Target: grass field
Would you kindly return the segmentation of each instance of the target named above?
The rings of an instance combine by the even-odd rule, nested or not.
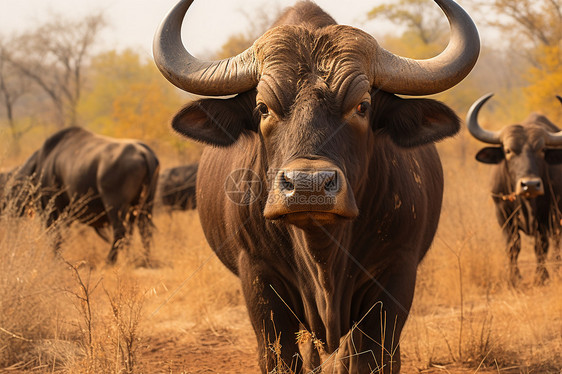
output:
[[[121,255],[116,266],[108,267],[103,263],[109,247],[91,228],[75,224],[65,231],[62,258],[55,258],[50,247],[50,232],[44,229],[37,214],[14,219],[7,211],[0,216],[0,372],[67,373],[258,373],[256,345],[236,277],[229,273],[209,249],[199,224],[197,212],[155,213],[157,229],[151,256],[153,268],[138,268],[133,265],[141,251],[140,239],[135,236],[131,248]],[[446,192],[440,227],[432,248],[420,267],[414,304],[402,338],[403,373],[561,373],[562,366],[562,283],[555,264],[548,263],[551,279],[544,287],[533,285],[535,262],[531,239],[524,240],[519,264],[525,280],[517,289],[509,287],[503,242],[488,192],[488,168],[472,160],[478,145],[464,142],[462,137],[440,144],[446,179]]]

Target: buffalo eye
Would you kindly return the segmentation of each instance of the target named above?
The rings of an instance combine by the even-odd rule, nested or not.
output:
[[[370,108],[370,103],[366,101],[362,102],[356,107],[356,113],[361,116],[365,117]]]
[[[505,154],[507,155],[511,154],[511,149],[507,148],[505,150]]]
[[[262,118],[265,118],[269,116],[270,115],[270,111],[268,106],[262,102],[258,103],[256,108],[257,112],[261,115]]]

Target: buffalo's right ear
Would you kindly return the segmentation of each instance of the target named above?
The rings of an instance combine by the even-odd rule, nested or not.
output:
[[[172,128],[182,135],[192,139],[212,145],[221,146],[229,146],[236,142],[241,133],[246,130],[257,131],[257,127],[254,114],[256,92],[253,90],[228,99],[203,99],[193,102],[182,109],[172,120]]]
[[[551,165],[555,165],[562,164],[562,149],[551,148],[545,150],[545,159],[547,163]]]
[[[485,147],[479,151],[476,155],[476,160],[483,163],[492,164],[497,164],[504,160],[505,156],[502,147]]]

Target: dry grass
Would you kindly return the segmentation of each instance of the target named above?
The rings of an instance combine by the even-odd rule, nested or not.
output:
[[[138,235],[133,239],[131,248],[121,254],[115,267],[105,267],[104,260],[110,246],[97,237],[93,230],[81,225],[72,225],[64,234],[62,254],[67,263],[54,257],[49,243],[50,232],[44,229],[38,216],[15,218],[4,212],[0,218],[0,372],[127,373],[257,373],[255,339],[245,311],[238,280],[226,270],[207,245],[195,212],[155,213],[155,247],[151,254],[153,268],[134,267],[142,248]],[[498,373],[559,373],[562,369],[562,287],[559,274],[550,268],[552,279],[546,286],[537,287],[532,284],[535,262],[531,240],[524,240],[520,261],[524,282],[518,290],[508,287],[504,244],[494,216],[492,202],[487,192],[489,169],[471,160],[478,146],[469,142],[464,165],[458,139],[440,146],[446,174],[446,192],[441,223],[435,243],[420,268],[413,308],[402,337],[403,372]]]

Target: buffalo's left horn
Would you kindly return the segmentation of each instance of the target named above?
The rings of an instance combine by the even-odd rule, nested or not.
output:
[[[492,144],[501,144],[500,137],[498,132],[489,131],[484,129],[479,125],[477,117],[479,112],[481,108],[494,94],[492,93],[480,97],[477,101],[473,103],[468,112],[466,121],[468,129],[471,135],[477,139],[485,143]]]
[[[547,145],[554,146],[558,146],[562,145],[562,131],[558,131],[560,132],[554,133],[547,132],[545,143]],[[562,97],[558,95],[556,95],[557,98],[560,102],[562,105]]]
[[[480,42],[477,29],[469,15],[457,4],[451,0],[435,0],[449,20],[451,32],[449,44],[443,52],[434,58],[423,60],[416,60],[397,56],[380,47],[376,48],[373,70],[374,76],[374,86],[395,94],[418,95],[427,95],[444,91],[454,86],[467,76],[477,61],[480,50]]]
[[[258,81],[257,65],[252,47],[236,56],[226,59],[215,61],[201,61],[190,54],[185,48],[181,39],[181,28],[185,14],[194,0],[181,0],[168,14],[164,19],[157,30],[153,42],[153,53],[156,64],[164,76],[173,84],[179,88],[194,94],[217,96],[234,94],[250,90],[256,86]]]

